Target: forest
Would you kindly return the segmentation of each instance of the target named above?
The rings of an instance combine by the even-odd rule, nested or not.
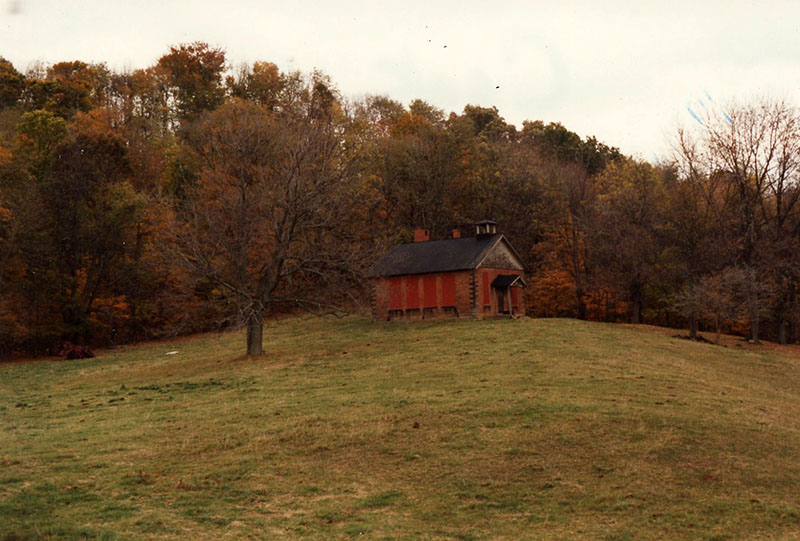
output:
[[[710,108],[673,134],[673,157],[654,165],[589,136],[584,138],[558,123],[526,121],[519,127],[507,123],[496,108],[467,104],[460,113],[443,111],[420,99],[405,105],[387,96],[346,97],[323,72],[286,72],[268,61],[232,66],[222,49],[198,42],[172,46],[150,68],[115,72],[104,64],[75,61],[33,65],[24,72],[0,57],[0,356],[52,353],[66,343],[98,347],[182,334],[247,326],[248,353],[260,354],[264,318],[301,310],[319,312],[364,310],[370,291],[363,271],[388,245],[411,240],[414,228],[429,229],[434,240],[486,217],[495,220],[526,261],[531,273],[526,297],[529,315],[685,327],[693,338],[701,330],[788,343],[797,340],[800,317],[800,113],[786,101],[763,99]]]

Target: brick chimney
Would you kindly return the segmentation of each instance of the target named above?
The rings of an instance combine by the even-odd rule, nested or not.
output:
[[[423,229],[414,229],[414,242],[424,242],[430,240],[430,235],[429,230]]]
[[[457,239],[461,238],[461,233],[460,229],[453,229],[452,232],[452,237],[453,239]]]

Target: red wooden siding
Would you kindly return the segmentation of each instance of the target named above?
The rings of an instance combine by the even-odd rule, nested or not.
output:
[[[456,306],[455,291],[455,274],[446,274],[441,277],[442,295],[442,306]]]
[[[437,299],[436,275],[427,275],[423,277],[423,296],[424,308],[435,308],[438,306]]]
[[[402,310],[404,307],[402,297],[402,281],[400,277],[390,278],[389,285],[389,310]]]
[[[407,302],[406,303],[406,308],[411,309],[415,309],[420,307],[419,298],[419,280],[417,276],[409,276],[405,277]]]
[[[498,274],[518,274],[518,271],[494,268],[481,268],[474,271],[463,271],[447,273],[432,273],[425,275],[411,275],[380,278],[376,282],[375,293],[373,301],[373,312],[375,319],[419,318],[438,317],[495,317],[498,307],[497,292],[491,288],[491,282]],[[522,313],[524,309],[524,292],[519,287],[512,287],[510,293],[511,307],[507,296],[503,300],[504,310],[515,307],[515,313]],[[453,310],[443,310],[444,306]],[[477,299],[472,298],[477,293]]]

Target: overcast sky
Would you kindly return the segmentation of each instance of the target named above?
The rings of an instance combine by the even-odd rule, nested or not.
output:
[[[503,118],[519,127],[524,119],[557,121],[584,137],[590,135],[625,152],[651,161],[669,153],[669,138],[679,122],[693,122],[687,107],[702,108],[698,101],[723,103],[731,99],[749,100],[765,95],[800,103],[800,2],[764,1],[570,1],[489,2],[485,0],[383,2],[351,0],[309,2],[264,0],[216,2],[201,0],[0,0],[0,52],[22,72],[34,61],[54,62],[72,60],[106,62],[114,69],[148,67],[173,44],[200,40],[225,49],[230,64],[263,60],[274,62],[283,70],[319,68],[329,75],[345,95],[384,94],[405,104],[418,97],[448,111],[461,111],[466,104],[498,107]]]

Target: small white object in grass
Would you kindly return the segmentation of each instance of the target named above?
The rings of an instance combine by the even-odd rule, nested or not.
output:
[[[174,355],[178,353],[178,351],[176,350],[168,352],[167,351],[166,355]]]

